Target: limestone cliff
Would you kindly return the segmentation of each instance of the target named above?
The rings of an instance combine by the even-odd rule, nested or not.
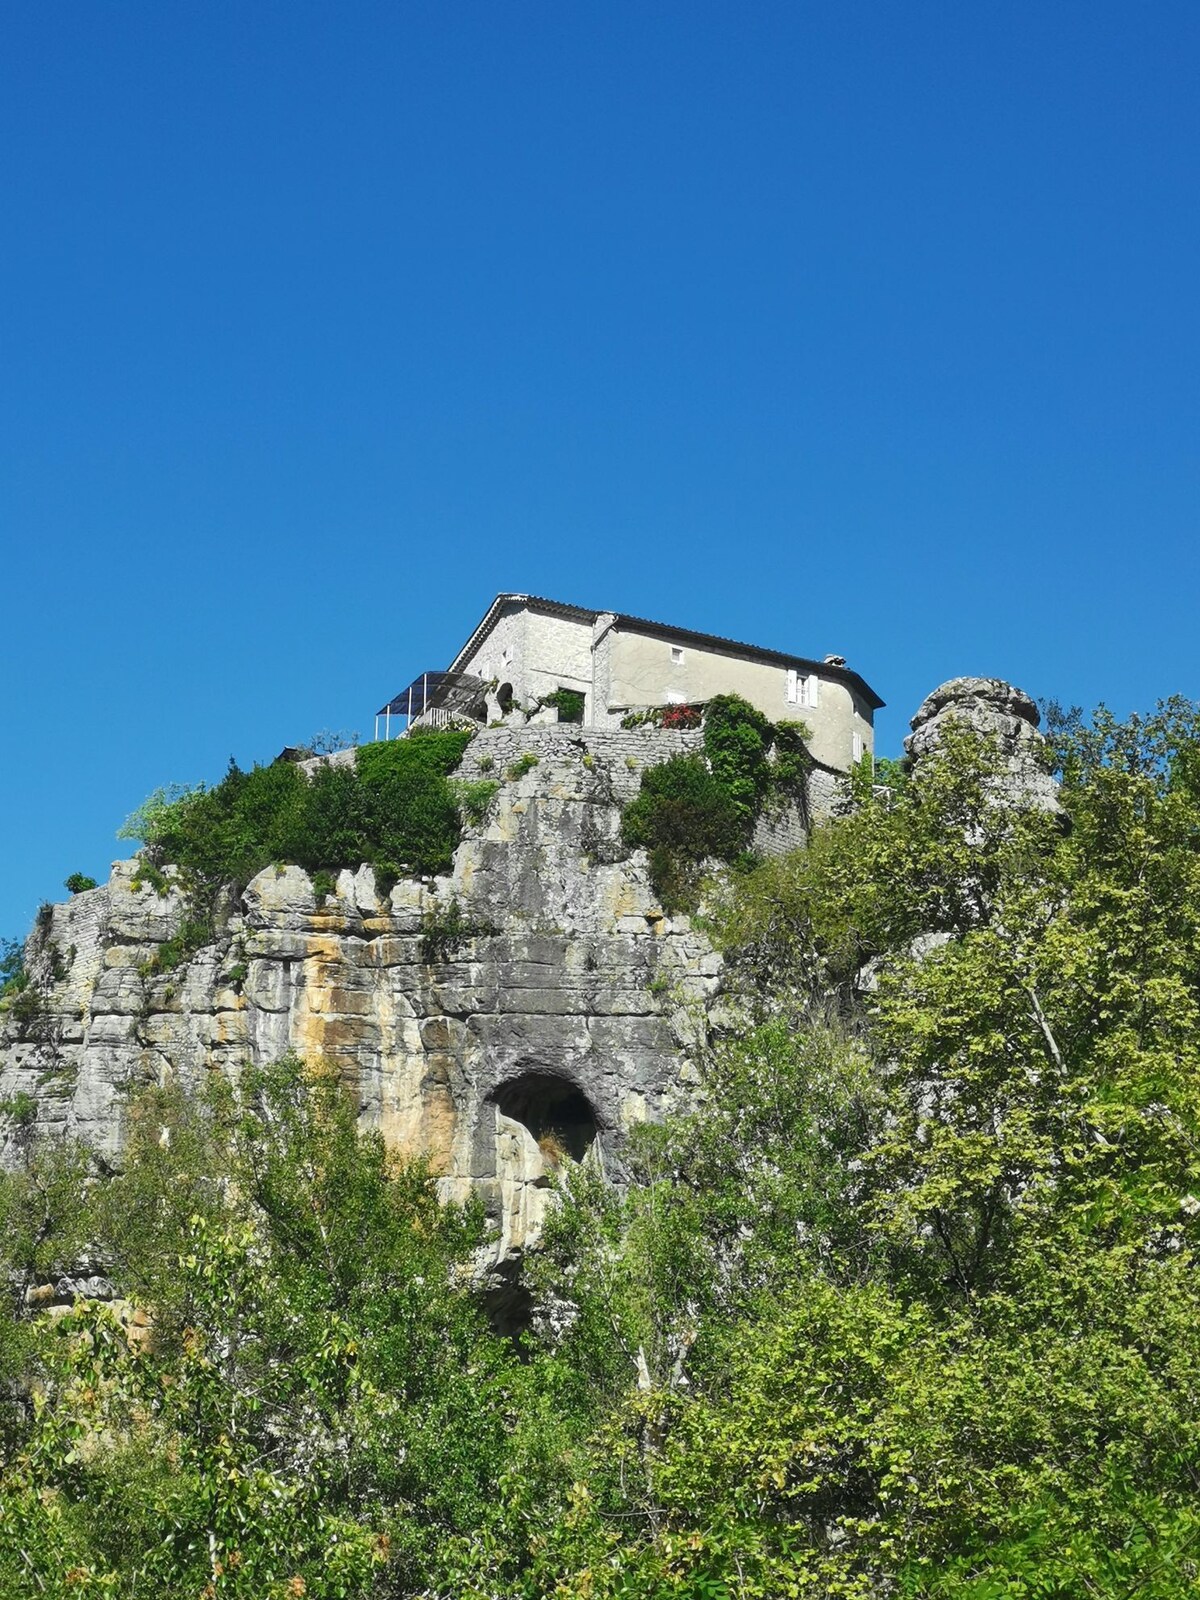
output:
[[[599,732],[561,725],[483,729],[470,743],[459,771],[463,780],[496,779],[496,791],[480,823],[466,827],[448,875],[430,881],[403,881],[382,895],[369,868],[341,871],[333,893],[318,895],[308,874],[294,865],[266,869],[222,909],[215,941],[169,972],[156,970],[155,956],[180,928],[187,902],[169,871],[157,889],[134,860],[115,863],[109,883],[43,910],[26,950],[35,1004],[0,1015],[0,1099],[34,1109],[38,1128],[78,1136],[116,1163],[128,1097],[149,1083],[175,1081],[195,1090],[210,1072],[236,1073],[291,1052],[336,1062],[367,1123],[378,1126],[393,1149],[428,1155],[448,1197],[480,1192],[497,1231],[495,1261],[514,1260],[540,1225],[556,1160],[586,1157],[619,1179],[627,1130],[686,1098],[692,1073],[686,1047],[720,990],[722,960],[689,917],[665,915],[651,888],[643,859],[620,841],[621,805],[636,794],[645,766],[703,747],[700,732],[653,728]],[[934,748],[948,721],[961,720],[995,737],[1011,766],[1015,802],[1055,805],[1031,700],[997,679],[956,679],[934,692],[915,716],[908,750],[916,762]],[[829,813],[843,796],[841,779],[817,766],[804,803],[761,818],[755,845],[772,852],[802,844],[808,820]]]
[[[174,1079],[194,1088],[212,1071],[232,1073],[291,1051],[336,1061],[368,1120],[398,1149],[428,1154],[450,1196],[478,1187],[499,1231],[498,1258],[516,1251],[540,1220],[559,1144],[619,1175],[624,1135],[633,1123],[660,1115],[682,1091],[689,1070],[682,1044],[698,1003],[702,1009],[719,987],[720,959],[686,917],[667,917],[655,901],[643,865],[620,842],[620,805],[637,791],[643,766],[699,744],[700,734],[652,729],[602,733],[555,726],[483,730],[467,750],[461,776],[500,780],[482,822],[465,830],[449,875],[430,882],[403,881],[381,897],[370,868],[340,872],[334,893],[318,897],[307,873],[290,866],[265,869],[223,913],[216,941],[170,972],[151,971],[154,954],[179,928],[186,902],[170,875],[165,895],[139,876],[138,860],[115,863],[108,883],[43,911],[27,951],[39,1008],[33,1016],[0,1019],[0,1097],[30,1096],[41,1128],[72,1133],[116,1160],[127,1096],[146,1083]],[[456,906],[458,930],[436,942],[427,933]],[[802,838],[796,817],[775,822],[781,845]]]

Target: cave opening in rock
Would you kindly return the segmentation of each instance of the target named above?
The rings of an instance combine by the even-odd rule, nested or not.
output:
[[[501,1113],[519,1122],[528,1129],[545,1156],[553,1162],[566,1156],[581,1162],[596,1141],[598,1130],[596,1115],[586,1096],[570,1081],[545,1072],[530,1072],[501,1086],[492,1097]]]

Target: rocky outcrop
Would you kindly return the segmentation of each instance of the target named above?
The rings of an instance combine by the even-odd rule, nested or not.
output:
[[[905,739],[905,750],[914,765],[935,750],[949,724],[965,726],[994,740],[1004,760],[1005,774],[1002,780],[1004,798],[1014,804],[1058,810],[1057,786],[1046,765],[1044,740],[1039,731],[1040,715],[1034,701],[1024,691],[998,678],[959,677],[942,684],[927,697],[911,720],[912,733]]]
[[[339,873],[332,894],[318,895],[308,874],[295,866],[268,868],[223,910],[217,939],[171,971],[157,971],[155,959],[186,917],[186,900],[170,872],[155,885],[136,860],[116,863],[108,883],[44,911],[28,950],[40,1006],[34,1016],[0,1018],[0,1098],[29,1097],[41,1128],[76,1135],[118,1163],[125,1105],[141,1085],[174,1080],[196,1089],[212,1071],[232,1074],[290,1051],[334,1061],[357,1097],[361,1115],[397,1149],[428,1155],[449,1197],[481,1191],[497,1229],[499,1258],[513,1257],[540,1223],[554,1166],[566,1154],[597,1162],[619,1178],[626,1132],[639,1120],[660,1117],[688,1088],[688,1031],[719,988],[721,959],[686,917],[667,916],[655,900],[643,865],[620,841],[620,805],[637,791],[643,767],[700,743],[696,733],[650,729],[604,733],[556,727],[483,730],[468,748],[460,776],[497,784],[482,820],[466,830],[449,875],[432,881],[403,881],[382,895],[369,868]]]
[[[196,1090],[210,1073],[237,1074],[291,1052],[336,1063],[366,1123],[378,1127],[393,1149],[428,1156],[448,1198],[480,1192],[496,1229],[495,1264],[513,1263],[541,1224],[556,1165],[567,1159],[592,1161],[619,1182],[628,1131],[689,1097],[694,1079],[687,1047],[721,989],[721,958],[689,917],[667,915],[655,899],[640,853],[631,854],[620,838],[620,807],[637,793],[645,766],[703,747],[700,732],[651,728],[607,732],[555,725],[484,729],[469,745],[458,773],[462,781],[496,786],[478,823],[467,827],[447,876],[401,883],[382,894],[370,868],[341,871],[331,893],[320,893],[298,866],[269,867],[219,911],[215,940],[167,971],[162,958],[187,918],[187,899],[172,872],[149,874],[137,859],[115,863],[108,883],[43,911],[26,951],[35,1002],[0,1017],[0,1098],[22,1110],[6,1122],[18,1141],[39,1129],[77,1136],[116,1166],[128,1098],[147,1084],[175,1081]],[[1027,696],[994,679],[957,679],[935,692],[918,711],[907,747],[917,759],[933,748],[950,718],[994,734],[1011,760],[1013,793],[1053,806],[1054,787],[1040,760],[1036,710]],[[817,768],[805,806],[773,813],[759,826],[758,848],[778,851],[804,842],[806,825],[845,802],[838,775]]]

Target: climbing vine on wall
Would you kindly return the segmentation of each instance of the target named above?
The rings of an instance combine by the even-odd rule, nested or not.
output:
[[[799,722],[776,724],[739,696],[723,695],[711,700],[705,709],[703,728],[704,755],[677,755],[644,771],[639,795],[625,808],[621,830],[626,843],[648,849],[652,886],[668,911],[695,909],[704,861],[714,858],[732,863],[749,850],[757,820],[773,797],[803,798],[811,761],[805,741],[810,731]]]

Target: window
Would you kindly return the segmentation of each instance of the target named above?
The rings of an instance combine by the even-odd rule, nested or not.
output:
[[[684,651],[682,647],[673,646],[671,649],[671,661],[673,665],[682,665],[684,661]]]
[[[819,679],[815,674],[804,674],[790,668],[787,673],[786,688],[787,703],[815,710],[818,705]]]
[[[852,734],[852,761],[857,764],[862,758],[864,749],[862,735],[855,730]]]

